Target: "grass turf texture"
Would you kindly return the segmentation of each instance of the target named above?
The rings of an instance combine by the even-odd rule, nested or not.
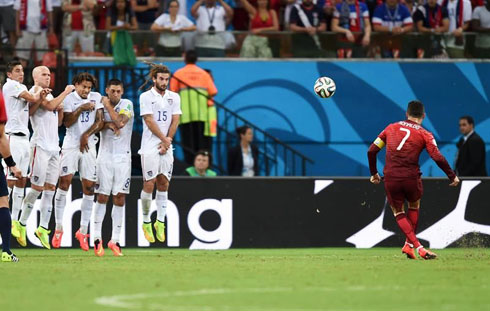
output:
[[[94,257],[92,250],[87,253],[74,249],[64,250],[16,249],[21,262],[15,264],[0,263],[1,288],[0,293],[1,310],[86,310],[227,311],[389,310],[490,310],[490,249],[447,249],[438,251],[440,258],[434,261],[408,260],[400,253],[400,249],[386,248],[359,250],[348,248],[327,248],[322,249],[253,249],[218,251],[195,251],[172,249],[124,249],[125,257],[115,258],[108,249],[104,258]]]

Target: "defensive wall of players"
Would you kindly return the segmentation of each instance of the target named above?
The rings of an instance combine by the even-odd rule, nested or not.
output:
[[[197,62],[199,66],[211,70],[218,89],[216,100],[314,160],[314,164],[307,164],[307,175],[344,176],[369,176],[365,155],[369,144],[387,122],[404,119],[407,102],[415,98],[422,100],[426,106],[427,116],[423,126],[433,132],[441,151],[451,164],[456,154],[456,143],[459,138],[458,117],[471,114],[475,119],[476,130],[487,144],[487,167],[490,167],[490,62],[478,61],[399,62],[369,61],[320,61],[312,60],[248,61],[214,60]],[[70,63],[69,80],[76,71],[87,70],[97,74],[101,84],[113,76],[114,68],[112,62],[79,62]],[[325,75],[333,78],[337,85],[337,92],[332,98],[324,100],[315,95],[312,89],[316,78]],[[137,103],[137,90],[144,76],[126,74],[117,78],[124,79],[129,88],[125,96]],[[424,176],[443,176],[441,172],[424,152],[420,163]],[[165,61],[173,72],[184,65],[179,61]],[[225,116],[218,114],[218,121],[227,127]],[[181,149],[176,149],[176,155],[181,158]],[[147,68],[146,64],[139,64],[137,68]],[[217,154],[216,143],[212,154]],[[227,160],[221,156],[223,164]],[[136,126],[142,123],[137,119]],[[234,126],[230,120],[229,128]],[[278,160],[278,166],[284,165]]]
[[[383,187],[371,185],[366,178],[202,178],[175,177],[172,182],[167,211],[167,241],[163,244],[157,242],[150,247],[175,247],[197,249],[317,247],[351,246],[366,248],[377,246],[399,246],[404,241],[387,205]],[[464,180],[458,188],[449,188],[447,179],[425,178],[418,237],[433,249],[457,246],[490,246],[490,211],[487,205],[490,188],[490,179]],[[120,244],[127,247],[149,247],[141,229],[142,209],[138,190],[142,187],[142,178],[132,178],[131,193],[127,198],[126,208]],[[79,247],[73,236],[80,218],[81,188],[79,180],[75,178],[73,185],[68,194],[64,220],[65,234],[62,241],[62,247]],[[39,216],[37,212],[32,214],[27,224],[28,247],[41,246],[34,234]],[[106,219],[103,229],[103,240],[108,242],[111,232],[110,220]],[[34,210],[39,209],[39,199]]]

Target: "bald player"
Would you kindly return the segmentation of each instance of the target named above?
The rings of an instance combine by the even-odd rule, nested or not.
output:
[[[31,189],[27,194],[23,202],[21,215],[18,227],[20,235],[17,239],[21,246],[26,246],[26,223],[33,209],[35,202],[42,192],[41,206],[40,225],[35,232],[44,247],[50,249],[49,236],[50,231],[48,229],[50,219],[52,211],[52,204],[57,182],[59,175],[59,144],[58,127],[61,126],[63,119],[63,101],[74,89],[74,85],[68,85],[65,89],[59,96],[55,98],[49,93],[45,99],[37,103],[30,105],[29,111],[30,119],[33,130],[33,135],[30,142],[32,151],[32,157],[30,167],[30,173]],[[32,74],[34,82],[34,86],[28,92],[35,93],[42,89],[46,89],[50,84],[51,74],[49,69],[44,66],[34,67]]]

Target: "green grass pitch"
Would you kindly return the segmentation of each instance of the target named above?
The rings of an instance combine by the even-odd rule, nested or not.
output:
[[[411,261],[402,256],[400,249],[388,248],[378,248],[363,250],[348,248],[322,248],[318,249],[251,249],[220,251],[193,251],[177,249],[124,249],[125,257],[115,258],[107,248],[105,257],[96,258],[91,251],[86,253],[78,249],[61,250],[19,249],[15,250],[21,260],[18,264],[0,263],[0,309],[17,311],[64,310],[94,311],[98,310],[171,311],[244,311],[395,310],[399,311],[408,310],[490,310],[490,249],[447,249],[438,251],[440,259],[431,261]]]

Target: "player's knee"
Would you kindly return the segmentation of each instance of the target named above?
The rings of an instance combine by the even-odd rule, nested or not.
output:
[[[55,185],[46,183],[44,186],[44,190],[53,191],[57,190],[56,189],[56,186]]]
[[[404,210],[403,206],[390,206],[392,210],[393,214],[395,217],[400,214],[405,212],[404,211]]]
[[[124,206],[125,202],[125,194],[122,194],[120,193],[113,197],[113,201],[114,205],[120,206]]]
[[[420,199],[419,201],[413,202],[409,202],[408,207],[410,209],[414,210],[418,210],[420,207]]]
[[[82,182],[82,190],[85,195],[94,195],[95,185],[95,183],[93,182]]]
[[[155,179],[151,179],[153,180],[145,181],[144,180],[143,188],[144,192],[148,193],[152,193],[154,189],[155,181]]]
[[[31,188],[37,191],[42,192],[45,188],[46,187],[42,187],[37,185],[31,184]],[[51,189],[46,189],[49,190]]]
[[[68,190],[71,183],[71,176],[67,175],[68,176],[62,176],[59,181],[59,188],[65,191],[67,191]]]
[[[97,197],[97,202],[101,204],[107,204],[109,197],[109,196],[102,194],[98,194]]]

